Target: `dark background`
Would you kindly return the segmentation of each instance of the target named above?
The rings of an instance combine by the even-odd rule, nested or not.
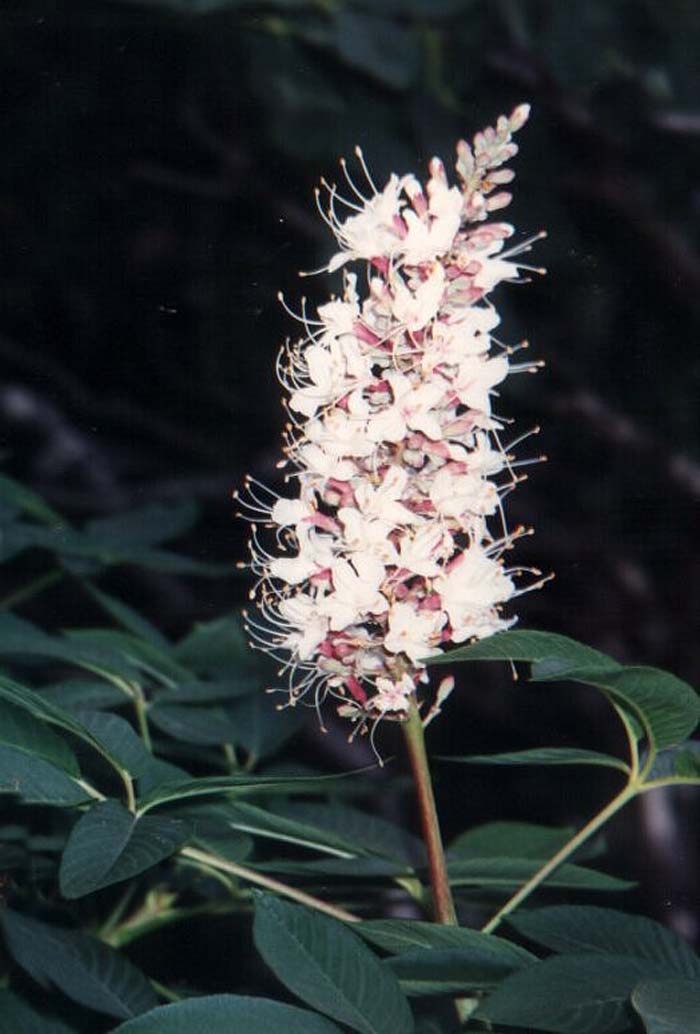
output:
[[[244,551],[245,529],[234,520],[230,493],[247,470],[274,484],[282,415],[272,364],[281,339],[296,330],[275,299],[279,288],[293,301],[304,291],[319,304],[331,289],[322,277],[300,284],[295,272],[326,262],[334,243],[314,211],[312,190],[320,175],[337,176],[337,159],[360,142],[378,180],[390,171],[422,173],[433,152],[451,164],[454,144],[526,99],[534,105],[531,121],[519,136],[514,203],[507,215],[520,232],[550,231],[536,254],[551,274],[524,287],[502,286],[495,296],[510,341],[527,336],[548,367],[543,376],[509,379],[502,405],[522,429],[541,422],[540,445],[551,457],[509,501],[510,522],[534,523],[538,534],[519,550],[523,561],[556,571],[557,580],[518,604],[521,624],[567,633],[628,661],[658,665],[698,684],[700,437],[698,329],[700,322],[700,8],[691,0],[595,0],[574,4],[542,0],[319,0],[242,3],[235,0],[4,0],[0,5],[2,159],[0,166],[0,425],[2,466],[75,520],[148,502],[194,496],[202,503],[202,520],[184,547],[200,559],[234,562]],[[458,670],[458,689],[429,741],[435,753],[486,752],[546,744],[623,749],[607,706],[587,690],[532,688],[489,666]],[[653,796],[615,823],[610,868],[641,880],[637,904],[697,937],[700,897],[693,797]],[[580,823],[614,790],[614,778],[560,769],[497,771],[449,768],[438,781],[448,832],[489,816]],[[242,603],[247,587],[238,575],[219,581],[176,579],[133,571],[114,576],[116,588],[172,634]],[[361,743],[348,749],[341,729],[322,739],[313,725],[294,747],[298,754],[352,767],[369,757]],[[60,588],[25,611],[36,620],[70,625],[85,620],[71,594]],[[0,573],[5,594],[38,562],[29,556],[26,570]]]

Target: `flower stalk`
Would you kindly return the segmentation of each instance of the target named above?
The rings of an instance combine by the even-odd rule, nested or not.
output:
[[[403,723],[402,728],[412,772],[418,802],[422,834],[427,854],[431,885],[434,921],[446,925],[457,925],[457,918],[449,881],[441,834],[425,745],[424,728],[415,698],[411,700],[407,721]]]

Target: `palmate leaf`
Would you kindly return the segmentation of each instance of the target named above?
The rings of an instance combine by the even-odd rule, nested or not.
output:
[[[39,496],[18,482],[4,474],[0,474],[0,500],[19,511],[50,525],[65,523],[65,519],[55,511]]]
[[[674,747],[661,751],[655,758],[646,780],[649,783],[657,780],[670,781],[681,784],[700,784],[700,741],[687,741]]]
[[[113,547],[136,546],[152,546],[179,537],[191,529],[198,517],[199,507],[193,500],[186,500],[171,504],[152,503],[142,507],[107,517],[95,519],[85,525],[84,532],[91,540]]]
[[[569,955],[552,957],[508,976],[477,1010],[476,1017],[493,1023],[558,1034],[614,1034],[630,1029],[631,1019],[629,1000],[635,987],[643,980],[663,978],[669,974],[664,964],[653,960],[619,956]]]
[[[157,999],[146,977],[122,955],[98,940],[80,932],[49,925],[6,908],[0,912],[0,922],[8,952],[22,968],[42,986],[55,986],[71,999],[89,1008],[123,1020],[155,1007]]]
[[[89,581],[85,580],[81,583],[84,589],[104,611],[126,630],[142,640],[146,640],[163,649],[168,649],[168,642],[157,627],[123,601],[100,589]]]
[[[238,743],[237,727],[222,707],[212,706],[197,706],[190,704],[172,704],[168,702],[157,702],[149,708],[149,718],[155,727],[175,739],[196,745],[213,746],[228,743]]]
[[[591,953],[607,955],[621,955],[657,961],[679,976],[700,979],[700,957],[677,935],[652,919],[611,909],[594,906],[561,905],[520,912],[509,918],[509,922],[521,934],[530,940],[560,954],[572,954]]]
[[[534,961],[535,957],[524,948],[501,937],[465,927],[450,926],[419,920],[389,919],[385,920],[366,920],[353,925],[353,930],[390,954],[402,954],[420,949],[433,950],[455,949],[487,953],[514,969]]]
[[[257,949],[278,978],[286,987],[308,1004],[362,1034],[412,1034],[414,1027],[411,1011],[395,977],[351,930],[332,918],[268,895],[256,895],[254,938]]]
[[[633,1007],[643,1020],[647,1034],[700,1034],[700,982],[687,980],[647,980],[640,983],[632,992],[631,1001]]]
[[[68,899],[77,898],[144,872],[176,852],[187,841],[190,831],[186,823],[176,819],[161,816],[137,818],[115,800],[108,800],[96,804],[79,819],[72,831],[64,850],[59,872],[59,883],[62,894]]]
[[[249,1032],[256,1034],[340,1034],[339,1028],[326,1018],[304,1009],[263,998],[221,994],[190,999],[159,1007],[116,1028],[112,1034],[195,1034],[200,1031],[210,1034],[229,1034]]]

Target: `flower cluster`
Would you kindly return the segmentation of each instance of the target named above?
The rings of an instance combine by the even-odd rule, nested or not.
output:
[[[531,269],[517,259],[536,238],[505,248],[514,228],[487,218],[512,198],[500,188],[514,178],[503,164],[518,151],[511,135],[526,122],[529,108],[524,104],[467,143],[457,144],[457,185],[450,186],[442,162],[432,159],[425,188],[411,175],[392,175],[383,190],[376,189],[359,149],[357,155],[366,186],[361,189],[342,162],[351,197],[345,198],[328,182],[316,193],[319,210],[341,247],[325,268],[330,273],[355,260],[367,263],[367,296],[359,297],[356,274],[343,270],[344,292],[318,308],[315,319],[302,310],[303,338],[286,344],[280,354],[277,374],[289,394],[285,454],[286,480],[295,486],[294,498],[282,498],[250,477],[239,499],[245,516],[253,521],[250,564],[258,580],[251,593],[260,613],[246,616],[251,641],[282,662],[291,705],[308,694],[317,707],[329,694],[340,702],[339,711],[363,731],[383,717],[404,720],[419,683],[426,681],[424,659],[451,644],[482,638],[511,625],[515,619],[503,616],[502,604],[542,581],[517,589],[513,578],[525,569],[505,566],[504,555],[529,528],[507,529],[502,502],[521,478],[511,451],[516,442],[501,442],[506,420],[491,411],[496,389],[510,372],[536,370],[540,364],[512,359],[526,343],[508,347],[492,336],[500,319],[488,296],[501,281],[518,281],[520,271]],[[261,541],[259,526],[275,528],[277,548],[271,553]],[[437,698],[444,697],[451,680],[444,680]]]

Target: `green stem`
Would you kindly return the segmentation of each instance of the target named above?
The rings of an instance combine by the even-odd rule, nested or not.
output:
[[[358,922],[358,917],[339,907],[334,906],[302,891],[246,867],[195,848],[186,847],[180,850],[180,854],[183,858],[191,860],[232,875],[294,900],[308,907],[331,916],[344,922]]]
[[[41,592],[55,584],[63,578],[64,574],[62,570],[57,568],[46,573],[38,577],[23,587],[10,594],[0,601],[0,611],[8,611],[30,599]]]
[[[414,694],[411,701],[408,719],[402,726],[417,795],[422,833],[428,859],[435,921],[445,925],[458,925],[450,886],[425,745],[424,731]]]
[[[630,780],[623,789],[551,858],[541,867],[532,876],[498,911],[482,928],[482,933],[492,933],[506,917],[520,905],[562,864],[627,803],[635,797],[639,791],[639,786],[636,781]]]

